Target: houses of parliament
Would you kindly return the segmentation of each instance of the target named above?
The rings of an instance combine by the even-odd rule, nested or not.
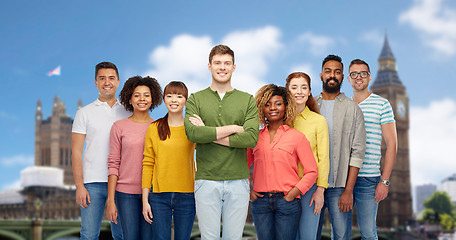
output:
[[[29,171],[39,172],[44,170],[61,171],[57,175],[61,176],[61,184],[43,184],[38,180],[23,184],[23,189],[3,191],[0,201],[0,218],[7,218],[11,219],[36,217],[37,213],[41,218],[50,219],[77,219],[80,215],[79,205],[75,204],[75,190],[71,164],[71,132],[73,119],[66,114],[65,104],[55,97],[52,108],[52,115],[45,119],[43,117],[41,100],[37,102],[35,118],[35,168]],[[412,219],[412,205],[410,175],[409,150],[409,101],[406,90],[399,77],[396,64],[396,60],[390,46],[386,36],[378,61],[378,69],[375,79],[371,85],[371,91],[388,99],[392,105],[396,121],[398,141],[398,150],[396,160],[391,177],[388,197],[379,204],[377,223],[379,227],[389,228],[407,225]],[[385,145],[383,141],[382,148],[382,156],[385,152]],[[78,101],[78,107],[82,107],[82,102]]]

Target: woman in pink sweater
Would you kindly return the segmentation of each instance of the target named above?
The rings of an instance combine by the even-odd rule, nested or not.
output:
[[[108,186],[107,209],[107,216],[109,220],[117,224],[118,216],[122,228],[124,239],[152,239],[152,229],[142,216],[142,200],[141,196],[142,192],[141,183],[142,164],[144,145],[144,141],[147,129],[154,120],[150,117],[149,112],[162,103],[162,95],[161,88],[156,79],[149,77],[144,77],[136,76],[127,80],[120,94],[120,102],[127,110],[134,113],[129,117],[118,121],[113,124],[110,135],[110,152],[108,158]]]

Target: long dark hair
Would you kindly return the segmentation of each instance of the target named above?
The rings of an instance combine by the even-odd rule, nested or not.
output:
[[[165,87],[163,95],[163,99],[167,94],[180,94],[185,97],[186,100],[188,97],[188,90],[186,86],[183,82],[179,81],[172,81]],[[168,122],[168,112],[164,117],[159,119],[155,121],[155,124],[157,124],[157,128],[160,140],[164,141],[165,140],[170,137],[171,134]]]

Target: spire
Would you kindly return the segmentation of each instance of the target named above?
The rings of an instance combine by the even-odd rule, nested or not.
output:
[[[380,55],[379,58],[379,60],[384,59],[388,59],[396,61],[395,60],[395,58],[390,47],[388,39],[386,33],[385,35],[384,44]]]
[[[378,64],[379,66],[377,76],[371,86],[371,90],[379,87],[390,86],[398,86],[404,88],[402,83],[399,78],[397,70],[396,61],[389,44],[389,42],[386,33],[385,35],[384,44],[380,55],[378,59]]]

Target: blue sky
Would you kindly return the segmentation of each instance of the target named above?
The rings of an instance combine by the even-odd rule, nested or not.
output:
[[[377,72],[377,62],[386,32],[397,63],[400,77],[407,90],[410,100],[410,152],[413,184],[433,183],[438,185],[443,178],[454,173],[456,168],[455,154],[451,150],[456,144],[456,80],[453,73],[456,68],[456,3],[450,0],[380,1],[285,1],[229,1],[223,2],[205,1],[58,1],[5,1],[0,4],[0,76],[2,86],[0,113],[0,190],[18,188],[21,169],[34,164],[34,117],[37,99],[41,99],[45,118],[51,114],[53,97],[58,96],[66,105],[67,114],[74,118],[78,99],[85,105],[96,99],[97,93],[94,83],[94,66],[100,61],[113,61],[120,70],[121,86],[127,78],[136,75],[151,75],[164,84],[177,79],[186,82],[192,92],[210,85],[210,75],[207,69],[207,56],[212,46],[222,43],[227,44],[235,51],[237,68],[233,76],[233,86],[253,94],[261,85],[269,83],[283,84],[287,75],[293,71],[305,71],[311,75],[314,96],[321,92],[320,72],[322,59],[329,54],[341,55],[346,65],[354,58],[364,59],[370,64],[374,80]],[[62,76],[47,77],[46,73],[61,64]],[[162,106],[151,114],[157,119],[166,113]],[[352,91],[346,78],[342,90],[351,97]]]

